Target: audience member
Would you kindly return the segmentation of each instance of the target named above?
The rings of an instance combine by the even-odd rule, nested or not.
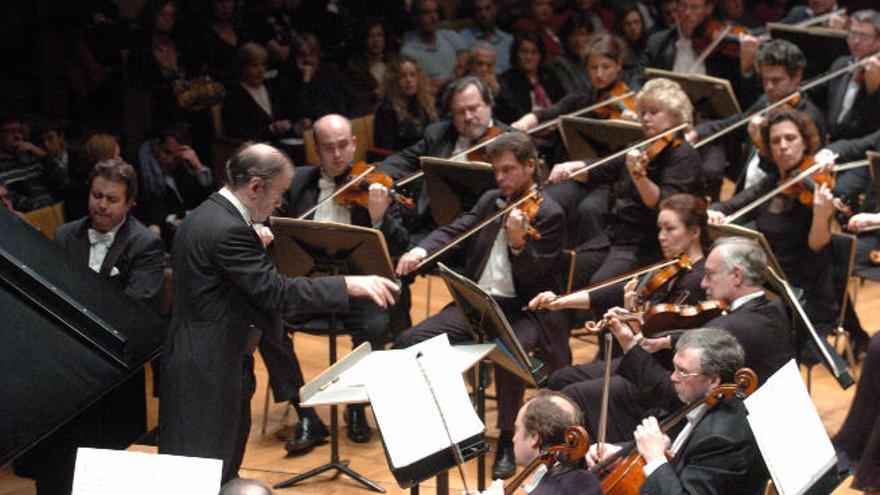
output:
[[[410,56],[417,60],[429,78],[435,91],[449,81],[463,74],[466,64],[468,46],[459,34],[451,30],[439,28],[440,18],[440,6],[436,0],[414,0],[411,9],[415,19],[416,29],[405,34],[400,54]]]
[[[610,9],[604,6],[601,0],[570,0],[568,8],[563,14],[565,16],[570,16],[575,14],[579,14],[585,17],[591,26],[591,32],[597,33],[605,31],[612,24],[614,17],[614,12]]]
[[[236,80],[233,64],[233,60],[239,48],[246,40],[239,23],[234,0],[211,0],[206,5],[207,9],[201,12],[202,21],[198,36],[196,57],[202,60],[208,73],[216,80],[226,83]]]
[[[459,33],[464,40],[467,47],[471,48],[479,41],[485,42],[493,47],[496,58],[495,70],[498,75],[510,68],[510,54],[513,36],[497,27],[496,18],[498,11],[497,0],[473,0],[473,26],[462,29]],[[473,50],[470,55],[473,59]]]
[[[563,50],[562,42],[556,33],[559,28],[564,21],[564,17],[553,13],[553,5],[551,0],[528,0],[528,9],[525,16],[516,21],[513,26],[514,31],[529,31],[533,32],[541,37],[546,51],[546,60],[549,62],[562,54]]]
[[[248,16],[248,29],[254,41],[265,46],[269,54],[268,67],[275,69],[287,62],[290,56],[292,39],[295,33],[292,20],[292,13],[288,8],[288,2],[284,0],[255,0],[255,5]]]
[[[351,45],[352,55],[346,63],[346,76],[358,99],[359,114],[373,113],[384,97],[385,76],[395,52],[395,36],[384,19],[377,17],[370,17],[362,22]]]
[[[586,16],[581,13],[577,12],[569,16],[560,28],[559,35],[563,43],[564,53],[550,63],[550,67],[560,82],[565,94],[576,92],[585,92],[592,89],[587,70],[588,52],[592,30],[592,26]]]
[[[496,101],[495,115],[504,122],[513,122],[526,114],[539,109],[547,108],[564,95],[563,87],[555,75],[546,65],[548,61],[541,37],[532,32],[524,31],[517,34],[511,49],[511,68],[500,77],[501,88]]]
[[[471,48],[466,75],[472,75],[480,78],[489,88],[496,97],[500,91],[500,86],[497,69],[498,58],[495,50],[489,43],[478,41]],[[509,59],[505,65],[509,66]]]
[[[438,120],[435,99],[426,75],[416,60],[404,54],[392,62],[385,76],[385,97],[375,114],[374,127],[374,144],[378,147],[396,151],[403,149],[415,143],[421,138],[426,126]]]
[[[641,64],[647,44],[647,40],[650,32],[646,23],[646,19],[637,3],[625,3],[619,10],[611,30],[612,33],[622,38],[627,44],[629,48],[629,52],[623,66],[630,67],[637,67],[641,70]]]
[[[48,206],[55,202],[64,200],[69,187],[68,175],[58,160],[51,156],[43,149],[26,140],[28,131],[23,120],[14,116],[7,116],[0,121],[0,172],[0,182],[5,185],[15,209],[24,212]]]

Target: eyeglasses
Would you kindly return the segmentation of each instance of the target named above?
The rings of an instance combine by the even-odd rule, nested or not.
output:
[[[847,32],[847,38],[848,38],[854,41],[861,42],[873,40],[877,35],[874,33],[870,33],[854,31]]]
[[[700,372],[689,372],[677,367],[676,366],[674,373],[683,381],[685,381],[700,375],[704,373]]]

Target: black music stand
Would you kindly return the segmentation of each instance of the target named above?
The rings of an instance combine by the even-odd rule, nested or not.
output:
[[[472,281],[451,270],[442,263],[438,263],[439,274],[443,279],[455,303],[467,324],[470,331],[477,343],[492,343],[497,345],[488,358],[533,386],[537,388],[545,383],[546,377],[540,371],[543,366],[542,362],[526,354],[507,319],[495,300]],[[474,369],[477,409],[481,421],[485,421],[485,392],[482,382],[481,367],[477,365]],[[482,491],[485,487],[485,455],[480,455],[478,459],[478,489]]]
[[[647,68],[644,73],[648,79],[661,77],[673,80],[680,85],[682,89],[688,96],[694,109],[696,123],[708,120],[714,120],[728,117],[741,112],[741,108],[737,100],[729,80],[699,74],[681,73],[651,68]]]
[[[846,32],[822,27],[806,27],[777,23],[767,23],[768,32],[773,39],[782,39],[790,42],[799,47],[804,54],[809,54],[803,77],[806,80],[827,72],[836,59],[850,54],[846,39]]]
[[[424,181],[429,200],[430,213],[436,225],[446,225],[465,212],[470,210],[485,191],[497,187],[492,166],[484,162],[465,162],[429,157],[421,157],[421,165],[425,174]]]
[[[270,225],[275,237],[270,253],[282,274],[289,276],[378,275],[393,279],[394,274],[384,237],[379,230],[343,224],[276,217],[270,217]],[[372,490],[385,493],[383,488],[350,468],[348,460],[341,460],[339,454],[338,421],[338,405],[330,406],[331,424],[331,455],[328,463],[276,484],[274,488],[284,488],[332,469],[345,474]],[[329,357],[331,367],[337,360],[335,331],[337,322],[335,313],[328,313],[328,332],[330,336]]]
[[[640,124],[622,120],[607,120],[579,117],[564,116],[559,121],[559,130],[565,147],[571,160],[581,160],[608,155],[619,150],[644,137]]]

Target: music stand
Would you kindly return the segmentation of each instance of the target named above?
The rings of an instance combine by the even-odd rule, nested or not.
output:
[[[562,117],[559,121],[559,130],[565,147],[571,160],[581,160],[605,156],[619,150],[632,143],[643,138],[643,132],[640,124],[622,120],[604,120],[580,117]]]
[[[446,225],[466,211],[470,210],[485,191],[497,187],[492,166],[484,162],[466,162],[430,157],[421,157],[420,161],[425,174],[424,179],[426,190],[428,195],[430,212],[436,225]]]
[[[822,27],[801,27],[778,23],[767,23],[768,32],[773,39],[781,39],[791,42],[800,48],[804,54],[809,54],[803,77],[806,80],[825,73],[837,58],[849,55],[849,50],[846,40],[846,32]]]
[[[351,225],[276,217],[270,217],[270,225],[275,238],[270,253],[280,272],[288,276],[306,276],[310,277],[340,275],[377,275],[393,279],[394,273],[383,235],[378,230]],[[348,460],[341,460],[339,454],[338,421],[338,406],[334,404],[330,406],[331,426],[331,455],[328,463],[274,485],[275,489],[287,487],[332,469],[343,473],[372,490],[382,493],[386,491],[375,483],[351,469]],[[330,340],[329,357],[331,367],[336,361],[336,313],[328,313],[328,332],[331,336]]]
[[[873,151],[867,151],[866,155],[869,162],[869,172],[875,200],[875,204],[880,205],[880,153]]]
[[[496,346],[487,358],[501,366],[532,386],[538,388],[545,383],[546,377],[540,371],[543,365],[540,361],[526,354],[502,310],[493,298],[472,281],[448,268],[442,263],[438,263],[438,270],[472,335],[477,343],[492,343]],[[474,371],[478,417],[485,422],[485,392],[482,382],[480,366],[476,366]],[[485,490],[485,455],[480,455],[478,459],[478,490]]]
[[[661,77],[673,80],[680,85],[682,89],[688,96],[694,109],[695,124],[708,120],[721,119],[742,112],[729,80],[699,74],[681,73],[651,68],[646,68],[645,73],[647,79],[651,79]]]

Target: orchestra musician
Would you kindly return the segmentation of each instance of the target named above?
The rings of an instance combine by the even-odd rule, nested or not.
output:
[[[796,5],[792,7],[786,15],[780,22],[784,24],[799,24],[812,19],[830,14],[840,9],[836,0],[807,0],[806,5]],[[815,26],[825,26],[835,28],[842,28],[846,20],[845,16],[832,16],[826,21]]]
[[[804,308],[812,323],[822,332],[826,332],[839,313],[839,297],[834,293],[832,274],[833,257],[829,247],[831,239],[830,222],[834,213],[832,183],[811,179],[812,184],[802,184],[777,195],[772,199],[760,205],[746,217],[745,221],[753,220],[756,228],[766,237],[786,277],[792,286],[803,289],[805,301]],[[763,147],[767,150],[773,171],[755,184],[727,200],[710,206],[710,222],[724,223],[726,215],[732,214],[774,188],[778,182],[800,171],[811,162],[820,142],[816,127],[806,114],[784,107],[770,113],[762,130]]]
[[[560,263],[564,216],[562,209],[550,198],[543,197],[530,221],[521,210],[515,209],[505,218],[494,221],[455,247],[469,253],[463,273],[493,297],[504,312],[526,353],[539,349],[539,357],[549,370],[556,369],[571,362],[567,328],[555,313],[522,313],[521,308],[538,293],[548,290],[558,291],[562,284]],[[529,137],[519,132],[505,133],[488,145],[487,153],[493,167],[498,188],[485,192],[471,210],[451,223],[433,231],[400,259],[396,269],[399,276],[410,274],[427,255],[437,251],[496,211],[499,203],[517,200],[531,191],[536,185],[535,173],[537,161],[534,145]],[[495,376],[498,393],[498,427],[501,431],[492,471],[494,478],[507,478],[513,475],[515,467],[512,441],[516,416],[525,390],[525,383],[501,367],[495,366]],[[398,335],[394,347],[405,348],[445,332],[453,345],[473,340],[470,331],[458,308],[450,303],[437,314]],[[540,234],[536,237],[527,235],[529,225]]]
[[[747,420],[747,411],[741,398],[730,397],[713,406],[703,402],[687,414],[686,423],[672,441],[661,429],[657,419],[652,416],[643,420],[631,433],[638,451],[645,461],[643,468],[644,480],[640,492],[647,494],[762,494],[768,473]],[[644,366],[652,371],[641,374],[640,388],[662,390],[665,395],[676,397],[680,404],[691,404],[702,400],[718,385],[733,382],[734,374],[743,364],[748,351],[728,331],[708,327],[687,331],[677,342],[673,372],[660,367],[651,359],[644,359]],[[592,467],[618,452],[622,447],[606,443],[600,456],[598,445],[593,444],[587,454],[587,464]],[[631,332],[615,318],[610,326],[623,345],[634,345]],[[671,450],[671,459],[666,456]]]
[[[321,166],[298,168],[277,215],[285,217],[298,218],[330,195],[340,186],[348,180],[357,143],[349,120],[341,115],[331,114],[318,119],[313,126]],[[351,190],[366,197],[366,206],[355,203],[334,200],[326,201],[305,219],[326,222],[331,222],[376,228],[382,232],[392,256],[399,256],[408,246],[409,238],[396,205],[392,203],[388,189],[380,183],[373,183],[367,187],[351,186]],[[341,326],[351,333],[354,347],[368,341],[373,349],[382,349],[387,341],[391,308],[382,308],[369,300],[353,300],[347,310],[336,314]],[[285,332],[282,341],[264,340],[261,344],[260,349],[276,392],[274,396],[277,402],[296,395],[296,391],[288,388],[297,388],[304,383],[302,375],[289,333]],[[313,409],[301,407],[294,403],[300,419],[285,447],[289,454],[295,455],[303,453],[326,438],[329,433]],[[347,405],[345,412],[348,438],[357,443],[368,442],[372,434],[366,420],[363,404]],[[285,326],[291,331],[311,320],[321,318],[323,313],[298,312],[285,318]],[[346,195],[343,200],[353,199]]]
[[[593,90],[572,92],[548,108],[536,110],[525,115],[510,126],[525,131],[533,128],[539,123],[554,119],[582,108],[628,93],[630,89],[621,77],[622,65],[627,49],[625,43],[618,37],[608,34],[596,35],[587,50],[587,71]],[[569,244],[575,246],[599,234],[602,228],[601,218],[607,211],[608,191],[580,181],[563,180],[560,169],[553,169],[545,193],[555,199],[567,212],[571,212],[567,217]],[[632,121],[638,121],[632,98],[626,98],[615,104],[611,104],[583,116],[591,118],[621,118]]]
[[[236,151],[227,164],[227,186],[212,195],[186,217],[177,232],[172,257],[174,301],[172,319],[162,357],[159,453],[223,459],[223,483],[237,476],[250,430],[251,398],[255,389],[252,354],[261,338],[281,340],[283,332],[280,315],[294,311],[344,311],[350,306],[350,298],[370,297],[380,308],[393,304],[397,287],[392,281],[376,276],[341,276],[316,279],[284,277],[270,262],[265,249],[252,224],[262,222],[279,206],[293,176],[293,166],[284,154],[267,144],[249,144]]]
[[[764,296],[762,286],[768,260],[756,242],[741,238],[730,237],[717,239],[705,261],[701,285],[708,299],[721,301],[728,305],[727,313],[710,320],[705,326],[725,329],[735,336],[746,350],[746,365],[755,371],[761,383],[794,356],[791,329],[783,305]],[[609,401],[609,419],[607,437],[611,442],[624,439],[647,413],[654,409],[671,411],[677,406],[673,396],[665,396],[652,388],[641,388],[642,375],[656,366],[672,370],[671,355],[658,353],[664,349],[673,349],[678,336],[674,333],[660,338],[650,339],[640,334],[634,336],[636,345],[626,345],[618,339],[623,351],[623,357],[616,362],[616,374],[612,377]],[[599,406],[602,390],[601,370],[596,364],[575,368],[566,368],[552,375],[548,383],[573,399],[585,413],[585,424],[592,437],[597,430]],[[605,317],[620,319],[632,312],[620,307],[609,310]],[[584,377],[578,382],[578,373]]]
[[[565,443],[565,429],[581,425],[581,414],[576,404],[559,392],[541,391],[537,395],[526,401],[520,409],[517,415],[513,440],[516,463],[521,466],[528,466],[547,448]],[[523,489],[531,495],[602,495],[602,489],[596,476],[585,469],[566,463],[557,463],[548,469],[543,463],[533,472],[529,481],[523,484]],[[501,480],[497,480],[482,492],[470,491],[470,495],[503,495],[505,486]]]
[[[613,193],[608,220],[603,231],[578,246],[575,285],[581,286],[601,281],[660,259],[662,255],[657,239],[656,214],[660,200],[677,193],[704,194],[705,188],[699,155],[681,136],[672,136],[651,145],[647,150],[632,149],[623,160],[613,161],[594,170],[577,175],[576,179],[591,184],[611,184]],[[656,78],[647,82],[636,97],[635,103],[646,138],[651,138],[682,124],[691,124],[693,111],[690,101],[677,83],[664,78]],[[581,160],[556,164],[552,173],[566,178],[589,164]]]
[[[713,198],[717,199],[727,162],[732,165],[726,175],[737,180],[738,190],[749,187],[768,173],[758,166],[765,151],[760,146],[760,129],[766,119],[760,112],[763,108],[797,92],[801,84],[806,59],[802,51],[794,44],[785,40],[772,40],[763,45],[756,58],[756,70],[761,79],[763,92],[751,106],[744,111],[726,118],[701,123],[686,135],[687,139],[693,144],[752,115],[747,128],[741,128],[729,134],[724,141],[725,145],[715,144],[702,150],[704,165]],[[798,95],[797,99],[791,102],[793,107],[808,114],[819,129],[820,134],[824,134],[825,120],[823,112],[805,95]],[[743,150],[742,143],[749,143]]]

